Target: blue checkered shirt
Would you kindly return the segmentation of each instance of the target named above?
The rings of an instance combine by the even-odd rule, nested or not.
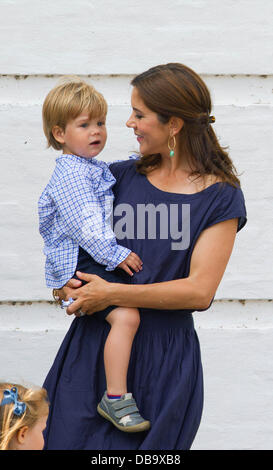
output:
[[[77,264],[79,245],[91,255],[95,261],[105,266],[107,271],[114,270],[132,251],[117,244],[116,238],[111,226],[113,198],[112,187],[116,181],[105,162],[94,159],[87,159],[73,155],[61,155],[56,160],[56,166],[50,180],[40,197],[38,202],[39,224],[39,230],[44,240],[44,254],[46,255],[45,270],[46,285],[51,288],[60,288],[74,275]]]

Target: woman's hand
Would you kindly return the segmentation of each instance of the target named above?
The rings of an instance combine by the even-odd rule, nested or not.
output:
[[[67,300],[70,296],[75,300],[66,310],[68,315],[74,314],[79,317],[79,312],[89,315],[99,311],[103,310],[111,304],[110,299],[110,292],[111,284],[100,277],[96,275],[83,273],[77,271],[76,276],[88,283],[83,286],[75,289],[75,279],[71,279],[63,289],[61,289],[63,295],[64,293]],[[72,285],[72,280],[73,282],[73,288]]]
[[[53,289],[53,296],[56,301],[61,305],[61,301],[64,300],[68,300],[69,297],[73,297],[74,291],[74,289],[81,287],[82,283],[81,281],[73,278],[71,278],[62,288],[58,289]]]

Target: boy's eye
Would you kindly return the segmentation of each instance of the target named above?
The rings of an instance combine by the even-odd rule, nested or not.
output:
[[[88,123],[82,123],[80,127],[86,128],[87,126],[88,128]]]
[[[99,126],[103,126],[105,123],[102,121],[98,121],[97,125]]]

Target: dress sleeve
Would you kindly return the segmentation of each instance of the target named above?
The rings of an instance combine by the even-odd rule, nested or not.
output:
[[[238,223],[237,232],[239,232],[245,225],[247,221],[247,216],[244,197],[243,193],[240,187],[237,186],[236,188],[226,183],[223,189],[219,191],[214,207],[209,217],[206,227],[207,228],[217,223],[234,218],[238,218]]]

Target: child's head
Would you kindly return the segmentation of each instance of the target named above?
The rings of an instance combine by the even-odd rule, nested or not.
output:
[[[106,140],[106,130],[105,123],[107,111],[107,104],[102,94],[97,91],[93,86],[76,77],[70,78],[65,76],[60,83],[49,92],[44,102],[42,111],[44,132],[48,143],[48,147],[52,147],[57,150],[61,150],[65,153],[69,153],[88,158],[96,156],[104,147]]]
[[[45,429],[49,408],[46,389],[40,388],[26,388],[22,385],[6,383],[0,383],[0,450],[42,450],[44,446],[43,430]]]

